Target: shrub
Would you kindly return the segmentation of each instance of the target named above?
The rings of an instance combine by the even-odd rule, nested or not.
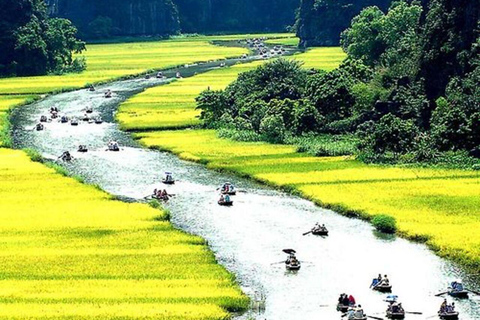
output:
[[[372,224],[378,231],[391,234],[395,233],[397,229],[396,222],[395,218],[387,215],[378,215],[373,218],[371,222]]]

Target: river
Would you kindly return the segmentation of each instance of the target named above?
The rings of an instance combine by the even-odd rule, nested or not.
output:
[[[207,170],[204,166],[180,160],[172,154],[144,149],[127,133],[122,132],[114,121],[115,112],[122,101],[148,87],[165,84],[169,81],[151,78],[119,81],[98,87],[96,92],[81,90],[50,96],[38,102],[15,110],[12,115],[14,147],[19,148],[33,148],[45,157],[54,159],[67,150],[75,157],[71,163],[61,163],[68,171],[127,201],[140,201],[155,188],[165,188],[160,183],[164,171],[172,171],[178,180],[175,185],[166,189],[176,195],[166,206],[172,212],[172,223],[179,228],[207,239],[219,262],[235,275],[244,292],[253,297],[256,292],[265,296],[265,311],[250,311],[237,318],[280,320],[341,319],[341,314],[334,310],[339,293],[353,294],[369,316],[384,318],[386,306],[383,295],[369,289],[371,279],[379,273],[388,275],[393,286],[393,292],[398,295],[407,311],[422,312],[422,315],[407,315],[407,319],[437,319],[436,312],[443,299],[433,296],[445,290],[449,280],[462,277],[467,287],[479,289],[478,276],[469,276],[456,265],[438,257],[423,245],[410,242],[394,236],[387,236],[376,233],[370,224],[356,219],[352,219],[318,207],[310,202],[235,176]],[[52,106],[58,107],[61,114],[81,117],[86,107],[92,107],[95,114],[105,121],[101,124],[82,122],[76,127],[55,121],[45,124],[45,131],[32,130],[42,115],[46,115]],[[479,298],[474,296],[467,300],[455,300],[461,319],[480,319]],[[232,181],[240,191],[234,198],[234,207],[218,207],[218,187],[225,181]],[[286,248],[294,248],[303,264],[299,272],[287,272],[283,264],[277,263],[287,257],[281,250]],[[310,229],[317,221],[328,226],[331,234],[325,238],[302,234]],[[180,69],[183,76],[190,76],[197,72],[203,72],[217,66],[219,61]],[[105,151],[109,140],[117,140],[122,147],[119,153]],[[88,145],[89,152],[82,154],[74,152],[79,144]],[[104,99],[103,94],[107,88],[114,92],[112,99]],[[171,78],[177,70],[170,70],[164,74]],[[226,64],[233,64],[236,60],[229,60]]]

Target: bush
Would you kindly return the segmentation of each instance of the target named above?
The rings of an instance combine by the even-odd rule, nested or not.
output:
[[[395,233],[397,229],[396,222],[395,218],[392,217],[387,215],[378,215],[373,218],[371,222],[372,224],[378,231],[391,234]]]
[[[261,122],[260,127],[260,132],[265,138],[265,140],[271,143],[282,143],[284,139],[286,134],[286,130],[285,125],[281,116],[277,115],[266,116]]]

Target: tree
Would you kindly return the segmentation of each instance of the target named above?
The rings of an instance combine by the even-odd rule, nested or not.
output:
[[[17,1],[5,0],[0,3],[0,47],[3,51],[0,60],[0,74],[37,75],[49,72],[58,72],[65,71],[73,65],[72,52],[80,52],[85,49],[85,44],[76,38],[77,30],[70,21],[63,19],[48,19],[45,3],[41,0],[21,0]],[[19,11],[11,12],[12,8]]]

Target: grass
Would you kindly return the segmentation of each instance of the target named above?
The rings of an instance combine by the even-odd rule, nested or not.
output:
[[[1,96],[0,94],[0,147],[7,147],[11,146],[10,135],[9,131],[10,129],[9,119],[10,111],[12,108],[22,104],[24,104],[36,98],[36,96],[28,95],[21,95]]]
[[[288,37],[284,38],[272,39],[266,40],[267,45],[268,44],[275,45],[281,45],[292,46],[297,47],[299,44],[299,38],[295,37]]]
[[[186,131],[161,131],[135,134],[145,146],[173,152],[183,159],[207,164],[208,168],[229,171],[295,192],[323,206],[330,207],[343,213],[349,214],[354,213],[368,219],[380,214],[388,214],[396,219],[399,233],[411,239],[423,240],[440,255],[454,260],[475,268],[480,268],[480,224],[480,173],[473,171],[420,168],[405,168],[386,166],[367,165],[349,157],[314,157],[301,153],[297,153],[295,147],[286,145],[272,145],[261,142],[255,143],[239,142],[218,138],[216,132],[211,130],[190,130]]]
[[[340,47],[318,47],[316,48],[312,48],[303,53],[296,54],[293,58],[299,60],[303,62],[303,67],[309,69],[313,68],[328,71],[330,71],[338,67],[342,61],[346,58],[346,55]]]
[[[227,319],[230,311],[243,310],[248,306],[248,299],[241,293],[230,274],[218,264],[202,239],[176,230],[166,219],[168,214],[146,205],[111,200],[111,196],[99,190],[58,174],[52,169],[31,161],[24,152],[5,149],[0,149],[0,193],[2,197],[0,204],[0,240],[2,244],[0,279],[2,286],[0,294],[0,319],[80,319],[91,318],[116,319]]]
[[[179,80],[167,85],[151,88],[129,99],[121,105],[117,114],[117,119],[123,130],[136,131],[187,128],[201,123],[198,118],[199,110],[195,110],[196,104],[195,99],[201,92],[209,87],[213,90],[223,89],[237,78],[238,74],[253,69],[264,61],[258,61],[253,63],[239,64],[229,68],[218,69],[195,76]],[[304,62],[306,67],[310,68],[314,66],[319,69],[331,70],[339,65],[345,56],[340,48],[315,48],[304,53],[291,57]]]
[[[198,117],[200,111],[195,109],[196,105],[195,99],[201,92],[209,87],[213,90],[223,89],[237,78],[238,74],[253,69],[263,62],[251,62],[253,63],[240,64],[227,68],[218,69],[195,76],[178,80],[170,84],[151,88],[129,99],[121,105],[117,114],[117,119],[122,129],[127,130],[142,130],[184,128],[200,124]]]

